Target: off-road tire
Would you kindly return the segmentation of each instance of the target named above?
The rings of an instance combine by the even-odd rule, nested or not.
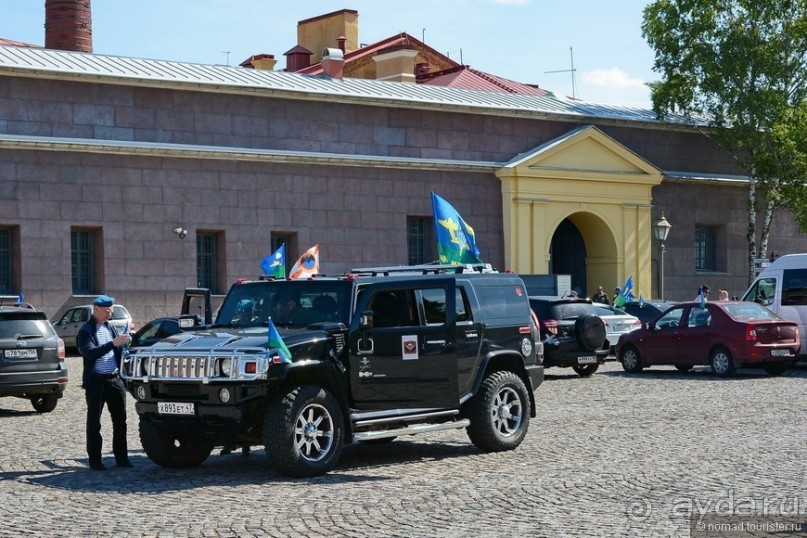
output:
[[[574,331],[575,337],[577,341],[584,349],[592,351],[602,349],[606,339],[606,332],[603,320],[598,315],[580,315],[575,322]]]
[[[39,413],[47,413],[53,411],[57,406],[59,395],[53,394],[39,394],[31,396],[30,400],[34,409]]]
[[[166,468],[186,468],[198,466],[208,458],[214,447],[213,443],[198,439],[184,436],[180,437],[165,428],[155,424],[141,416],[139,424],[139,433],[141,444],[147,456],[155,463]]]
[[[594,364],[574,365],[573,364],[572,369],[581,377],[589,377],[597,371],[599,367],[599,363],[592,363]]]
[[[263,427],[263,440],[270,463],[280,474],[297,477],[310,477],[325,474],[335,466],[341,454],[344,443],[345,431],[343,416],[339,404],[334,396],[325,388],[315,385],[302,385],[287,388],[272,401],[265,415]]]
[[[478,392],[468,403],[466,416],[471,420],[466,431],[472,443],[481,450],[495,452],[515,449],[522,441],[528,430],[530,415],[530,400],[525,384],[517,374],[507,371],[498,371],[487,377],[482,383]]]

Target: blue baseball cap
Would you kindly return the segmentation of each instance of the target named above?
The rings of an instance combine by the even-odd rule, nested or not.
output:
[[[109,307],[113,306],[115,299],[112,297],[105,295],[101,295],[95,299],[92,303],[95,306],[105,307]]]

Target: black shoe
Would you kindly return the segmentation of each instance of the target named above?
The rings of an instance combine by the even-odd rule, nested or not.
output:
[[[89,465],[90,469],[98,471],[105,471],[108,469],[107,468],[103,463],[99,462],[91,462]]]
[[[127,461],[117,463],[116,466],[120,468],[133,468],[134,466],[131,462],[127,460]]]

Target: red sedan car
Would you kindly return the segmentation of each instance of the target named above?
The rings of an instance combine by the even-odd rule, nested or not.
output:
[[[671,365],[682,371],[688,371],[696,365],[710,365],[715,375],[726,376],[733,374],[736,368],[751,366],[763,368],[772,375],[780,374],[795,361],[800,344],[797,323],[783,319],[759,304],[750,302],[727,301],[723,302],[708,302],[703,309],[698,302],[678,304],[664,312],[656,321],[647,323],[643,328],[621,335],[615,354],[626,372],[637,372],[652,365]]]

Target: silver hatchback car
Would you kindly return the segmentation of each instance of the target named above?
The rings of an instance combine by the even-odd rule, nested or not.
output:
[[[73,307],[68,310],[60,317],[52,321],[55,330],[58,336],[63,339],[66,347],[72,348],[76,348],[76,336],[82,325],[89,320],[92,314],[92,305],[81,305]],[[135,332],[135,327],[132,319],[128,311],[123,305],[115,304],[113,310],[109,323],[115,327],[119,334],[130,333]]]

